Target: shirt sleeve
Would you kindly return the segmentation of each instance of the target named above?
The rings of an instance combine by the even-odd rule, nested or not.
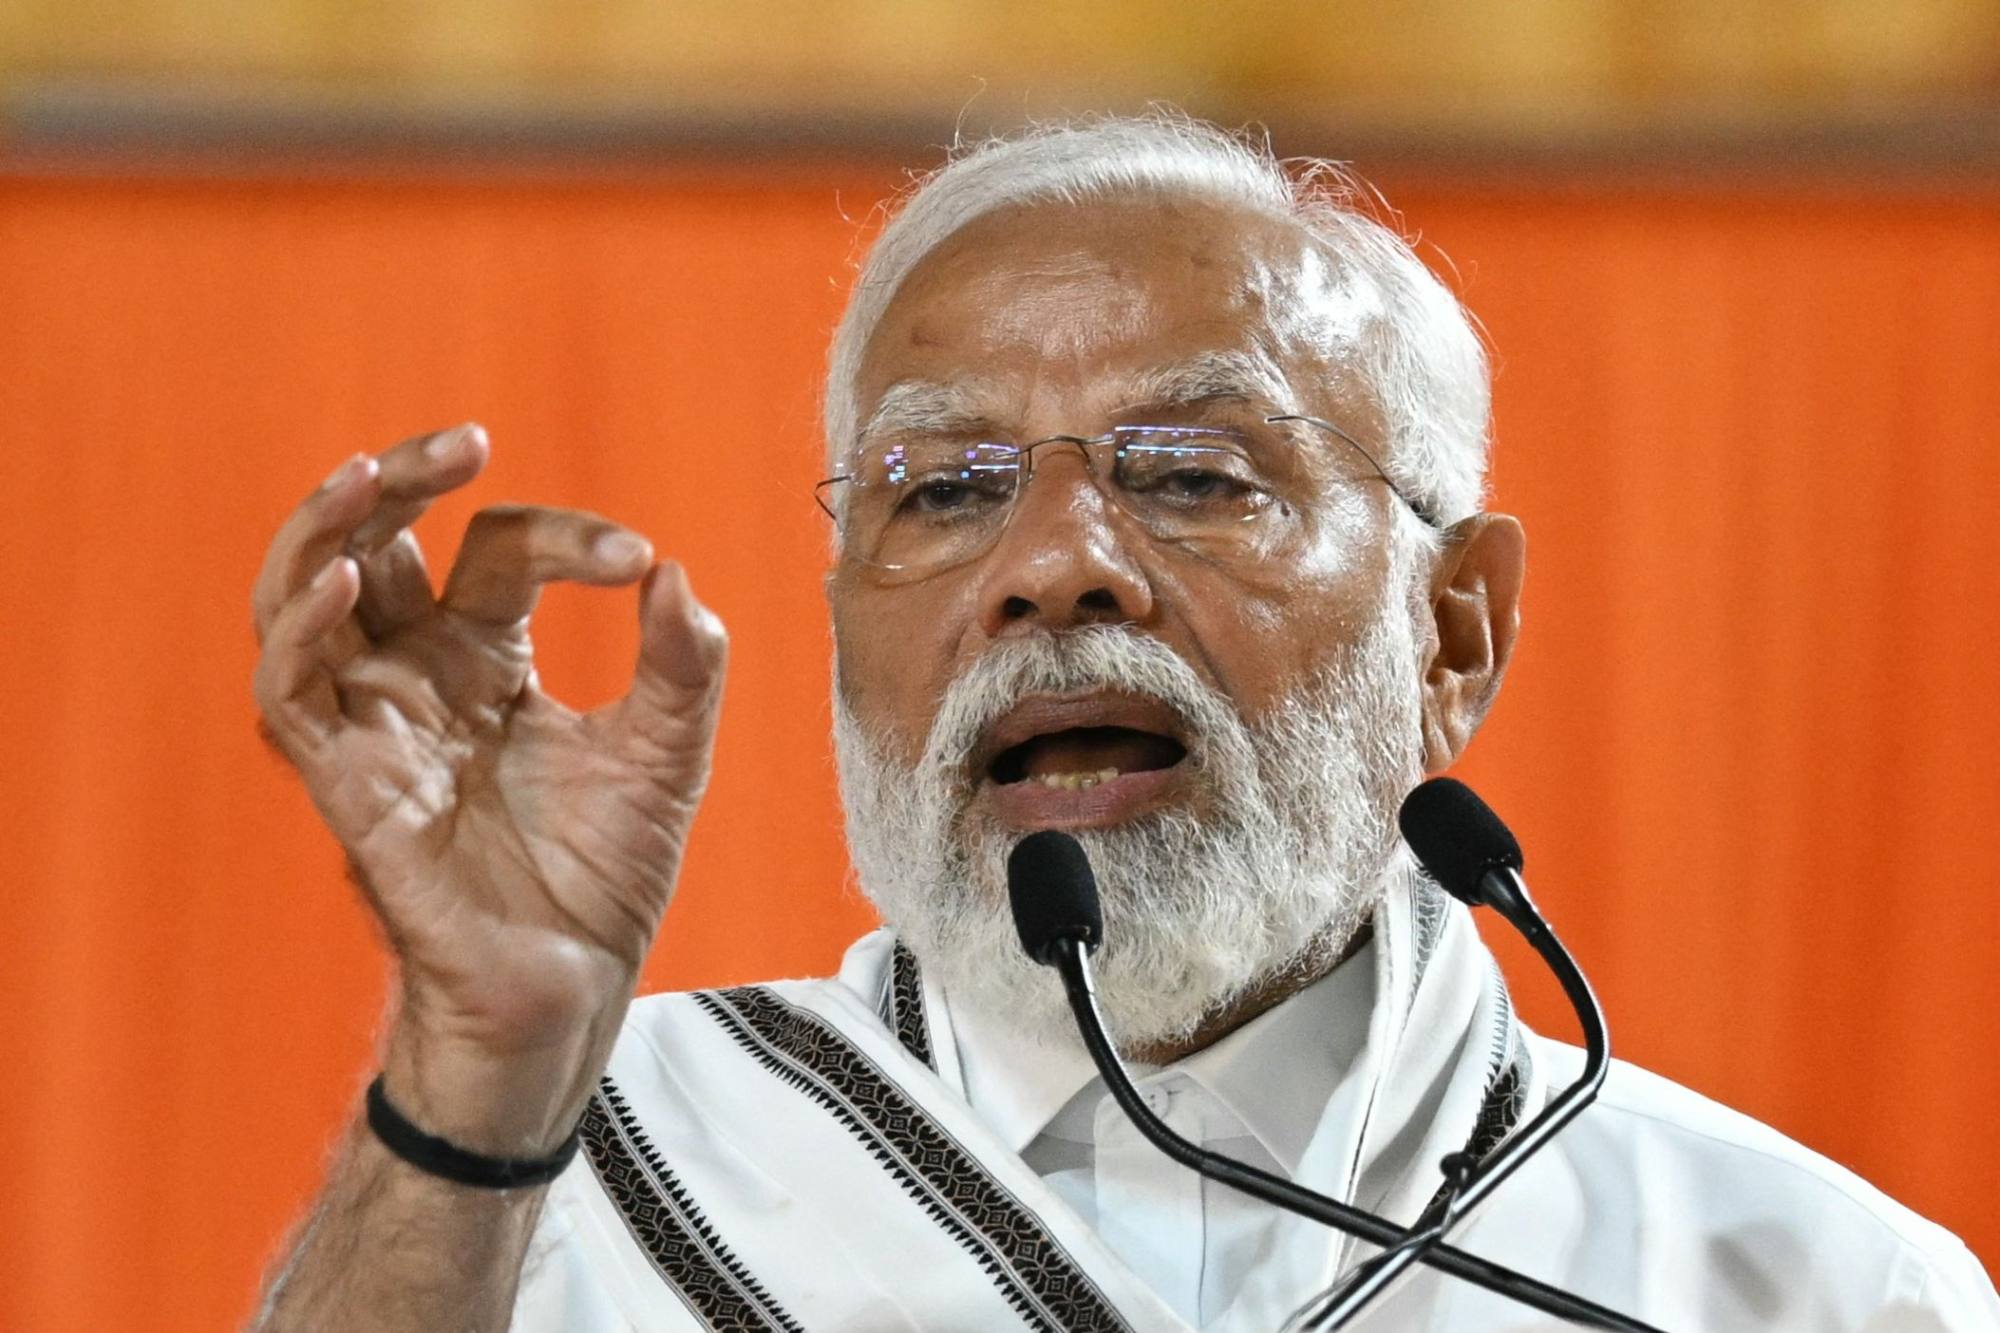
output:
[[[1946,1237],[1935,1247],[1906,1247],[1890,1299],[1864,1327],[1861,1333],[2000,1333],[2000,1296],[1976,1257],[1956,1238]]]

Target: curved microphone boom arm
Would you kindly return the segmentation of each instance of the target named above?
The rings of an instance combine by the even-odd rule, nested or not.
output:
[[[1060,972],[1081,1037],[1109,1092],[1144,1137],[1175,1161],[1236,1190],[1388,1249],[1403,1244],[1413,1233],[1367,1211],[1304,1188],[1284,1178],[1206,1150],[1178,1136],[1146,1106],[1107,1033],[1096,998],[1089,957],[1103,936],[1094,878],[1080,844],[1065,834],[1046,830],[1024,838],[1009,858],[1009,881],[1016,926],[1028,955]],[[1422,1244],[1407,1262],[1421,1262],[1550,1315],[1590,1327],[1629,1333],[1662,1333],[1658,1329],[1566,1291],[1440,1242]]]
[[[1481,1163],[1447,1161],[1447,1171],[1461,1167],[1448,1192],[1413,1223],[1404,1239],[1360,1267],[1343,1282],[1301,1314],[1296,1323],[1300,1329],[1341,1329],[1387,1289],[1396,1277],[1438,1245],[1465,1215],[1595,1099],[1609,1070],[1610,1057],[1608,1033],[1602,1008],[1578,964],[1533,906],[1518,871],[1502,865],[1488,870],[1481,880],[1499,880],[1480,896],[1523,934],[1556,975],[1578,1018],[1585,1044],[1585,1060],[1581,1075]]]

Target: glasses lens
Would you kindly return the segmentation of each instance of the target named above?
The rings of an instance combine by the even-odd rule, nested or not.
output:
[[[1020,471],[1020,450],[1006,444],[916,439],[868,447],[856,461],[846,497],[848,539],[869,563],[893,569],[916,571],[941,567],[976,554],[1000,530],[1011,507]]]
[[[1088,442],[1092,472],[1105,495],[1160,540],[1196,546],[1226,560],[1269,558],[1296,524],[1298,507],[1282,499],[1278,476],[1284,443],[1221,427],[1118,427],[1109,437]],[[1022,482],[1025,451],[1013,445],[918,437],[864,448],[838,489],[846,547],[869,565],[923,575],[979,556],[1006,525]]]
[[[1136,427],[1114,431],[1114,479],[1120,503],[1159,538],[1217,546],[1256,546],[1270,537],[1269,521],[1278,509],[1277,490],[1268,466],[1259,460],[1258,442],[1237,432],[1194,428]]]

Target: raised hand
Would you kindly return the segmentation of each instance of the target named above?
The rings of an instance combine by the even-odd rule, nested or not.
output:
[[[294,766],[348,857],[400,961],[402,1001],[389,1038],[385,1076],[390,1097],[421,1125],[479,1151],[532,1154],[564,1137],[600,1071],[675,882],[688,829],[705,785],[727,651],[720,623],[694,600],[678,565],[654,563],[645,539],[594,514],[532,507],[491,507],[474,517],[441,594],[435,595],[410,526],[435,497],[470,482],[489,456],[484,432],[466,425],[348,460],[278,531],[257,582],[252,606],[263,650],[254,685],[269,737]],[[578,715],[538,687],[527,625],[542,585],[559,579],[612,587],[640,582],[640,655],[630,691],[618,702]]]

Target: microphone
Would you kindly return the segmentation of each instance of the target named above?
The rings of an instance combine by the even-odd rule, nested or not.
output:
[[[1086,953],[1094,953],[1102,939],[1102,915],[1094,876],[1082,845],[1072,836],[1057,830],[1043,830],[1024,837],[1010,852],[1008,864],[1010,906],[1024,951],[1035,961],[1046,966],[1056,966],[1056,946],[1067,939],[1083,944]]]
[[[1527,935],[1546,933],[1548,928],[1531,903],[1520,875],[1525,859],[1517,839],[1494,811],[1465,784],[1446,776],[1424,781],[1405,798],[1397,819],[1404,839],[1423,866],[1442,888],[1470,906],[1491,906]]]
[[[1451,778],[1432,778],[1406,796],[1398,820],[1404,839],[1427,872],[1451,895],[1472,907],[1491,906],[1525,937],[1556,974],[1576,1014],[1585,1038],[1585,1061],[1580,1076],[1480,1164],[1454,1154],[1446,1160],[1449,1190],[1413,1224],[1404,1240],[1360,1266],[1316,1304],[1323,1307],[1300,1327],[1338,1329],[1354,1318],[1401,1273],[1440,1243],[1456,1222],[1594,1100],[1608,1072],[1610,1053],[1604,1013],[1580,968],[1535,907],[1521,873],[1525,861],[1519,843],[1498,815],[1468,786]]]
[[[1130,1079],[1101,1019],[1089,959],[1102,938],[1102,919],[1094,877],[1080,843],[1061,831],[1045,830],[1024,837],[1009,854],[1008,869],[1010,903],[1023,948],[1033,960],[1058,969],[1082,1040],[1110,1093],[1137,1129],[1168,1157],[1218,1183],[1388,1249],[1403,1245],[1413,1234],[1376,1215],[1302,1187],[1289,1180],[1208,1151],[1178,1136],[1149,1109]],[[1442,1243],[1440,1236],[1406,1250],[1406,1263],[1421,1262],[1556,1317],[1620,1333],[1661,1333],[1655,1328],[1550,1285]]]

